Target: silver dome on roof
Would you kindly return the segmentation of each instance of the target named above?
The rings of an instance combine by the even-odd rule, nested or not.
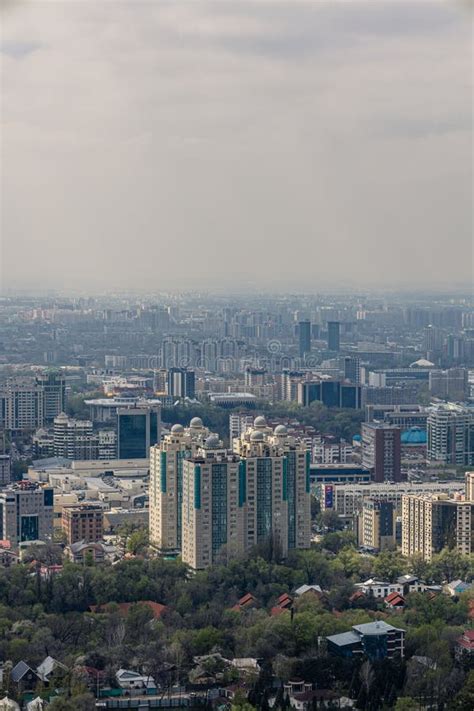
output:
[[[253,422],[254,427],[259,428],[263,428],[267,426],[266,420],[264,416],[257,416],[254,420],[254,424]]]
[[[179,424],[174,424],[171,429],[171,433],[175,434],[184,432],[184,428],[183,425]]]
[[[286,426],[282,424],[275,426],[274,434],[277,435],[284,435],[288,434],[288,431]]]
[[[211,434],[205,441],[205,446],[209,448],[217,448],[220,446],[220,442],[219,438],[217,434]]]
[[[202,428],[203,426],[203,422],[201,418],[199,417],[195,417],[191,419],[190,423],[190,427],[193,428]]]
[[[253,441],[262,441],[264,440],[264,436],[263,432],[259,431],[255,431],[251,433],[250,440]]]

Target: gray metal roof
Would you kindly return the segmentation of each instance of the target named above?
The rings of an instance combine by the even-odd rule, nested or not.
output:
[[[327,641],[329,641],[338,646],[344,646],[360,642],[360,638],[354,631],[346,632],[326,637]]]

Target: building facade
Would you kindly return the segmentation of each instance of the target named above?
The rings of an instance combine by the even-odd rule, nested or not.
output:
[[[430,561],[433,555],[439,552],[444,548],[451,548],[469,556],[474,550],[474,501],[460,501],[440,495],[434,496],[423,496],[405,495],[402,502],[402,554],[406,556],[421,555],[424,560]]]
[[[153,546],[162,551],[175,554],[181,552],[182,542],[183,475],[183,464],[186,459],[192,457],[199,446],[204,444],[210,434],[209,430],[204,427],[201,418],[193,418],[188,429],[176,423],[168,435],[164,436],[162,442],[150,448],[150,493],[149,516],[150,540]]]
[[[65,535],[67,543],[71,544],[82,541],[87,543],[101,541],[103,538],[103,522],[104,516],[103,507],[99,505],[90,503],[85,503],[75,506],[64,506],[62,509],[62,529]]]
[[[429,410],[427,422],[427,456],[430,461],[435,461],[453,465],[468,466],[474,464],[474,409],[453,403],[434,405]]]
[[[52,539],[53,532],[54,502],[53,488],[44,487],[30,481],[22,481],[0,492],[0,539],[9,540],[14,548],[20,543],[28,541],[40,540],[44,541]]]
[[[389,481],[392,482],[398,482],[402,480],[401,467],[401,432],[400,428],[378,423],[363,423],[361,428],[362,438],[362,462],[363,466],[373,471],[374,481],[379,482]]]

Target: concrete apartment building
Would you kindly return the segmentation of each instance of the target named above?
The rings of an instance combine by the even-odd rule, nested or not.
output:
[[[174,553],[179,553],[182,545],[183,461],[192,456],[198,447],[204,444],[211,434],[208,428],[204,427],[201,419],[197,417],[192,419],[188,429],[179,424],[174,424],[169,434],[164,436],[163,441],[150,448],[150,491],[149,518],[150,538],[151,544],[163,552]]]
[[[420,553],[426,561],[431,560],[433,555],[448,547],[456,550],[463,554],[470,555],[474,550],[474,501],[458,500],[441,495],[424,496],[404,495],[402,505],[402,555],[409,556]]]
[[[223,556],[227,557],[244,552],[259,543],[268,542],[276,545],[284,557],[290,549],[310,547],[310,485],[309,475],[310,451],[302,441],[288,435],[286,427],[280,424],[273,431],[262,417],[256,417],[252,427],[234,441],[234,451],[224,448],[217,435],[210,434],[197,417],[188,429],[176,424],[162,443],[151,450],[150,533],[152,543],[161,550],[181,552],[183,560],[195,569],[205,568]]]
[[[455,403],[447,403],[430,406],[427,422],[427,458],[431,461],[461,466],[474,464],[474,408],[465,407]]]
[[[362,462],[363,466],[372,471],[373,475],[374,481],[379,482],[389,481],[392,482],[398,482],[402,480],[401,467],[401,429],[384,423],[363,423],[361,428],[362,442]]]
[[[359,545],[378,551],[383,550],[393,550],[396,546],[396,514],[393,502],[377,500],[378,499],[368,499],[363,501],[362,510],[359,516],[358,525],[358,539]]]

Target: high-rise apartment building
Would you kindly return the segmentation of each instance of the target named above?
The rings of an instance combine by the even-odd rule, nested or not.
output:
[[[298,326],[299,334],[299,356],[304,359],[305,355],[311,353],[311,325],[310,321],[304,320],[306,321],[300,321]]]
[[[398,482],[402,480],[401,466],[401,432],[400,428],[380,423],[363,423],[361,428],[362,440],[362,462],[363,466],[372,471],[375,482],[382,482],[387,481],[394,482]]]
[[[0,398],[1,412],[4,428],[12,432],[33,431],[44,425],[44,396],[43,387],[30,378],[23,378],[19,377],[8,380],[0,393]]]
[[[53,422],[54,418],[64,411],[66,407],[66,382],[65,375],[58,370],[49,369],[36,376],[36,382],[38,386],[42,388],[43,392],[44,408],[44,419],[46,423]]]
[[[189,428],[185,428],[179,424],[174,424],[169,434],[164,436],[162,441],[151,447],[150,452],[150,492],[149,515],[150,540],[153,546],[162,551],[179,554],[182,544],[183,467],[183,462],[194,454],[198,446],[203,445],[210,435],[209,430],[203,426],[202,420],[196,417],[191,420]]]
[[[474,472],[466,472],[465,496],[466,500],[474,502]]]
[[[267,426],[264,418],[257,416],[251,428],[242,433],[239,439],[234,440],[234,451],[224,448],[217,435],[210,434],[197,417],[188,429],[176,424],[160,445],[152,448],[150,462],[151,481],[150,490],[150,534],[153,545],[164,551],[181,552],[183,560],[195,569],[207,567],[221,558],[244,553],[256,545],[266,543],[273,545],[280,555],[286,556],[289,550],[310,547],[310,451],[303,442],[288,435],[286,427],[280,424],[273,430]]]
[[[245,490],[244,467],[239,456],[223,448],[217,437],[211,436],[190,459],[185,459],[183,463],[182,548],[182,560],[194,569],[203,569],[215,563],[221,558],[226,560],[245,551]]]
[[[28,481],[21,481],[0,492],[0,539],[6,539],[10,541],[13,547],[17,547],[19,543],[27,541],[40,540],[44,541],[52,539],[53,531],[53,516],[54,502],[53,489]]]
[[[71,506],[64,506],[62,510],[62,529],[69,545],[83,541],[87,543],[101,541],[103,537],[103,520],[104,516],[103,507],[97,504],[87,503]]]
[[[328,343],[328,350],[336,352],[340,350],[340,321],[327,321]]]
[[[272,537],[282,553],[285,557],[289,550],[310,547],[310,450],[301,440],[289,435],[285,425],[278,425],[273,432],[267,425],[264,417],[260,416],[255,419],[253,428],[245,432],[239,440],[234,440],[234,450],[245,463],[247,502],[246,501],[247,529],[246,533],[247,549]]]
[[[93,431],[93,423],[89,420],[77,420],[73,418],[69,418],[65,413],[60,413],[54,420],[54,456],[59,457],[64,457],[73,460],[88,460],[95,459],[97,455],[96,440]]]
[[[374,499],[365,499],[362,506],[362,511],[359,517],[359,545],[367,547],[376,550],[394,549],[396,544],[395,536],[396,530],[396,523],[395,508],[393,502]]]
[[[3,487],[9,484],[11,480],[11,459],[9,454],[0,454],[0,487]]]
[[[451,402],[430,407],[427,422],[427,456],[430,461],[435,461],[453,465],[468,466],[474,464],[474,408],[465,407]]]
[[[405,495],[402,502],[402,554],[409,557],[419,553],[427,561],[431,560],[433,555],[439,552],[444,548],[454,549],[463,554],[471,554],[474,550],[474,501],[458,500],[439,495],[435,496],[425,496]]]
[[[174,398],[188,398],[193,399],[195,396],[195,375],[194,371],[178,367],[173,367],[168,369],[167,394]]]

